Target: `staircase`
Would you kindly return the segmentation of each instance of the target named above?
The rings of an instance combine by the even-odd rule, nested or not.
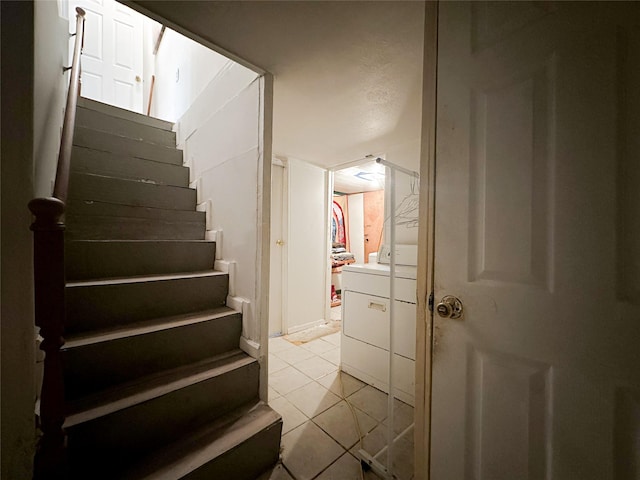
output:
[[[205,240],[205,213],[195,211],[196,192],[188,187],[189,169],[182,166],[182,152],[176,149],[172,124],[81,98],[77,112],[66,220],[65,260],[66,270],[66,343],[62,351],[65,376],[67,452],[70,479],[255,479],[278,460],[282,419],[258,398],[259,363],[239,349],[241,314],[225,306],[228,289],[228,274],[214,270],[215,243]]]

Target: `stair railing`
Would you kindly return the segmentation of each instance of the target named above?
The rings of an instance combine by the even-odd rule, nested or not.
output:
[[[65,454],[65,435],[63,429],[65,410],[63,368],[60,349],[64,344],[65,300],[64,243],[65,226],[63,217],[68,191],[71,155],[77,105],[81,87],[81,74],[80,59],[84,41],[85,10],[77,7],[76,28],[72,67],[65,67],[63,71],[71,70],[60,148],[59,152],[53,196],[32,199],[28,206],[35,218],[30,228],[34,233],[34,280],[35,324],[39,327],[42,340],[39,348],[45,352],[39,416],[41,434],[35,456],[34,479],[62,478],[66,467]]]

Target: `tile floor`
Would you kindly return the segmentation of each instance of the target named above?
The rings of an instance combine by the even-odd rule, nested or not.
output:
[[[387,395],[347,374],[339,373],[340,353],[340,333],[334,333],[297,346],[280,337],[271,338],[269,346],[269,404],[283,416],[282,461],[264,480],[360,480],[360,463],[356,456],[360,446],[358,433],[350,406],[343,398],[347,398],[355,412],[363,438],[363,448],[370,453],[377,453],[386,443]],[[397,475],[403,480],[410,480],[413,476],[413,438],[411,434],[397,444],[394,463]],[[394,430],[399,433],[413,423],[413,407],[396,400]],[[366,472],[363,478],[373,480],[379,478],[371,472]]]

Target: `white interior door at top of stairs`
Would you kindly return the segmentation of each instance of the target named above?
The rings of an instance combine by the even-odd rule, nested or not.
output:
[[[75,34],[75,7],[82,7],[85,11],[85,35],[82,59],[82,96],[142,114],[143,98],[143,15],[113,0],[90,1],[86,0],[72,0],[69,5],[70,32]]]

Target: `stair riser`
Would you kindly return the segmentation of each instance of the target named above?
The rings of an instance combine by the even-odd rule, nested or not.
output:
[[[176,136],[174,132],[156,128],[132,121],[114,117],[97,111],[80,107],[77,109],[76,120],[76,126],[83,127],[116,135],[170,147],[176,147]]]
[[[173,126],[171,122],[166,121],[138,113],[133,112],[116,107],[92,100],[80,97],[78,104],[79,107],[86,108],[94,111],[101,112],[114,117],[135,122],[139,124],[146,125],[165,130],[171,131]]]
[[[89,200],[73,199],[68,200],[66,211],[67,215],[90,218],[96,216],[120,218],[137,218],[152,219],[171,222],[199,222],[205,220],[205,213],[192,210],[161,209],[152,207],[134,206]]]
[[[75,146],[72,151],[71,170],[80,173],[89,173],[126,179],[146,181],[152,183],[188,187],[189,183],[189,171],[187,167],[131,157]]]
[[[66,331],[70,333],[81,332],[118,326],[145,320],[215,308],[224,305],[228,294],[228,275],[221,274],[212,276],[132,283],[66,287]]]
[[[232,314],[198,323],[140,335],[64,350],[63,355],[65,378],[65,399],[71,401],[156,372],[170,369],[206,359],[238,348],[242,325],[240,314]],[[87,365],[91,365],[91,370],[87,369]]]
[[[67,240],[103,240],[107,239],[118,240],[205,240],[205,222],[166,222],[155,220],[132,218],[102,217],[98,216],[90,218],[75,217],[70,215],[67,218]]]
[[[257,397],[259,380],[259,368],[256,361],[240,368],[140,404],[88,422],[67,429],[68,441],[68,454],[74,469],[86,475],[87,468],[95,469],[97,465],[108,470],[116,470],[134,462],[143,455],[172,442],[190,430],[197,428]],[[109,478],[106,474],[103,478]]]
[[[80,200],[90,200],[128,205],[167,209],[186,210],[194,210],[196,203],[196,191],[192,189],[172,186],[150,184],[101,176],[72,173],[70,179],[69,198]]]
[[[149,242],[68,242],[65,247],[66,269],[66,276],[68,280],[76,280],[126,276],[133,275],[147,275],[161,273],[174,273],[190,271],[201,271],[213,268],[215,259],[215,242]]]
[[[74,134],[74,145],[112,153],[178,165],[182,165],[182,151],[173,148],[123,137],[82,127],[76,127]]]
[[[282,422],[278,422],[261,431],[232,450],[208,463],[184,477],[180,480],[206,480],[217,479],[254,480],[277,462],[279,457],[280,438],[282,429]]]

